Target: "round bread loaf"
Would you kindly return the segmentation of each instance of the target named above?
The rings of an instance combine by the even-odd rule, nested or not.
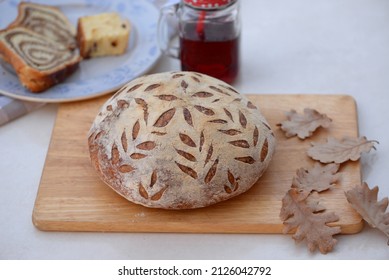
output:
[[[101,179],[118,193],[130,201],[149,207],[172,209],[186,209],[204,207],[231,198],[248,190],[261,176],[269,164],[275,147],[275,140],[273,132],[257,108],[246,98],[229,85],[217,79],[194,72],[168,72],[139,77],[123,87],[102,106],[89,132],[89,145],[91,160]]]

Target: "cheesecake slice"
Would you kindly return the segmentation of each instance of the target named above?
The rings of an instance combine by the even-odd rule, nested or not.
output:
[[[79,18],[77,28],[77,39],[80,53],[83,58],[87,58],[103,56],[118,55],[125,53],[128,45],[129,36],[131,27],[129,22],[126,20],[121,18],[119,14],[115,13],[103,13],[95,15],[86,16]]]

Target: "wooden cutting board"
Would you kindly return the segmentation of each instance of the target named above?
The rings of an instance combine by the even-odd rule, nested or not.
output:
[[[340,138],[347,136],[358,136],[356,104],[352,97],[343,95],[248,95],[249,99],[260,108],[274,130],[278,143],[272,162],[262,178],[247,192],[230,200],[205,208],[193,210],[172,210],[150,209],[127,201],[99,180],[90,162],[87,144],[87,134],[93,120],[107,96],[93,100],[60,105],[49,148],[33,212],[33,224],[41,230],[60,231],[162,232],[221,233],[281,233],[283,226],[279,218],[282,198],[290,187],[292,179],[299,167],[310,168],[314,162],[305,154],[312,140],[322,142],[329,136]],[[341,219],[334,225],[340,225],[343,233],[355,233],[361,230],[363,226],[361,218],[351,207],[346,200],[344,192],[361,181],[361,167],[359,162],[348,162],[341,165],[340,171],[342,175],[337,185],[331,190],[321,194],[322,201],[328,210],[336,212]],[[316,109],[334,119],[330,129],[319,129],[312,138],[303,141],[295,137],[287,139],[276,124],[286,119],[285,112],[294,109],[301,113],[305,107]]]

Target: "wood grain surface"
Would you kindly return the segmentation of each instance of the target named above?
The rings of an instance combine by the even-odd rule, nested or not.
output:
[[[33,224],[41,230],[56,231],[94,231],[117,232],[177,232],[200,233],[281,233],[283,228],[279,216],[282,198],[290,187],[295,172],[299,167],[310,168],[314,162],[305,154],[312,141],[324,142],[327,136],[339,138],[346,136],[358,136],[358,129],[356,105],[352,97],[344,95],[246,95],[261,110],[274,130],[278,143],[272,162],[262,178],[247,192],[237,197],[206,208],[191,210],[171,210],[151,209],[131,203],[120,196],[99,179],[90,162],[87,141],[87,133],[100,107],[108,97],[79,102],[60,104],[33,212]],[[350,207],[343,193],[361,181],[361,167],[359,162],[348,162],[341,165],[340,171],[342,175],[340,180],[334,188],[320,195],[328,211],[334,211],[341,219],[333,224],[341,226],[342,233],[357,233],[363,228],[361,217]],[[316,109],[332,118],[333,122],[329,129],[319,129],[312,138],[301,140],[295,137],[287,139],[276,124],[285,120],[285,112],[294,109],[301,113],[305,107]]]

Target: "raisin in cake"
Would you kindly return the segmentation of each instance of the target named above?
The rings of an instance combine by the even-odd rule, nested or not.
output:
[[[71,24],[67,17],[57,8],[52,6],[32,3],[28,2],[21,2],[18,6],[18,13],[17,18],[7,27],[10,28],[18,26],[22,26],[33,31],[64,45],[70,49],[74,49],[77,47],[75,27]]]
[[[12,65],[16,72],[22,85],[34,92],[40,92],[62,81],[77,69],[80,59],[80,57],[77,51],[70,50],[63,44],[52,40],[44,36],[23,27],[15,27],[7,30],[0,31],[0,53],[5,61]]]
[[[130,23],[126,20],[122,19],[117,13],[103,13],[101,14],[87,16],[79,18],[77,29],[77,38],[81,56],[85,58],[114,55],[120,55],[126,52],[130,31]]]
[[[226,83],[206,75],[193,72],[169,72],[140,77],[130,82],[122,88],[102,106],[90,130],[88,139],[91,161],[101,179],[118,193],[130,201],[149,207],[172,209],[186,209],[204,207],[231,198],[248,190],[262,175],[270,163],[275,146],[275,137],[267,122],[258,109],[248,99]]]

